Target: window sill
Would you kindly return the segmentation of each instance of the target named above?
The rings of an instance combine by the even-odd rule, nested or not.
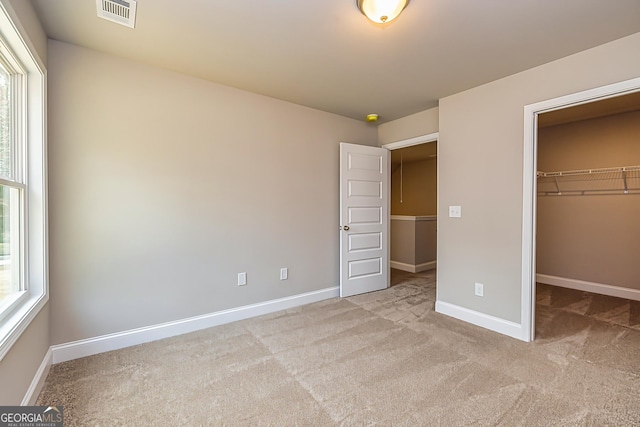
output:
[[[39,294],[29,296],[26,300],[4,318],[0,324],[0,337],[2,337],[0,343],[0,361],[1,361],[21,335],[41,310],[46,304],[48,300],[48,294]]]

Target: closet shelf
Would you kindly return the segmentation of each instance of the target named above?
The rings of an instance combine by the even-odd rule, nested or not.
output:
[[[626,166],[620,167],[578,170],[550,172],[537,171],[538,191],[538,196],[583,195],[605,195],[628,194],[640,194],[640,166]]]

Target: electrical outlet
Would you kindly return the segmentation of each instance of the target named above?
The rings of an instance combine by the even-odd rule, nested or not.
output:
[[[238,273],[237,285],[239,286],[243,286],[247,284],[247,273],[245,272],[241,273]]]
[[[454,218],[461,218],[461,206],[449,206],[449,217]]]
[[[280,273],[280,280],[287,280],[288,278],[288,268],[281,268]]]
[[[475,295],[481,297],[483,297],[484,292],[483,287],[484,285],[481,283],[477,283],[476,281],[475,286]]]

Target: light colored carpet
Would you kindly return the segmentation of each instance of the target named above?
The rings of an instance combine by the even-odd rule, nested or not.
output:
[[[552,304],[551,290],[540,295],[537,341],[525,343],[434,313],[435,288],[434,271],[413,275],[393,271],[393,286],[387,290],[344,299],[334,299],[177,337],[60,364],[53,366],[38,401],[38,405],[65,405],[65,426],[149,426],[153,425],[218,426],[360,426],[503,425],[507,426],[640,425],[640,331],[575,312],[573,305]]]

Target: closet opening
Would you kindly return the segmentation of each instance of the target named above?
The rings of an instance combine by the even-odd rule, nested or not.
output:
[[[528,342],[538,336],[559,333],[564,322],[553,322],[554,318],[580,316],[586,322],[601,321],[626,327],[640,328],[640,266],[635,255],[640,249],[640,156],[640,78],[638,78],[525,106],[524,170],[523,179],[522,339]]]
[[[640,251],[640,137],[640,91],[538,115],[537,143],[536,282],[538,334],[561,333],[552,318],[571,317],[577,322],[593,319],[625,327],[640,326],[640,313],[634,313],[640,306],[632,301],[640,301],[640,266],[637,255]]]

